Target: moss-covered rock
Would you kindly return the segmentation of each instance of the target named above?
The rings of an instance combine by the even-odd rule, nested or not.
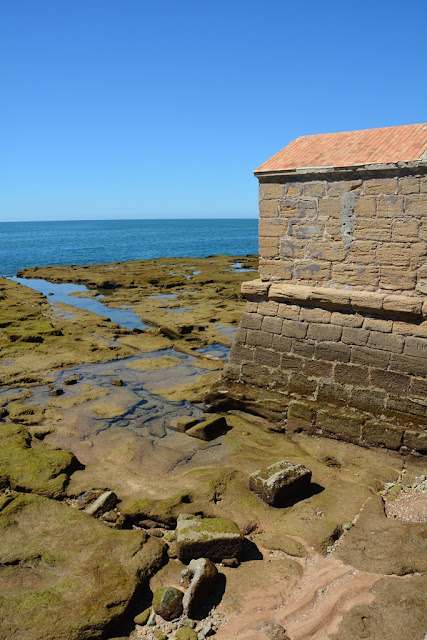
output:
[[[182,562],[187,563],[192,559],[205,557],[213,561],[220,561],[224,558],[237,557],[241,552],[243,541],[243,537],[236,523],[224,518],[204,518],[200,516],[194,516],[187,514],[180,514],[177,523],[177,551],[178,557]]]
[[[190,627],[186,625],[182,627],[176,632],[175,637],[179,640],[197,640],[197,633]]]
[[[38,442],[35,448],[30,434],[23,426],[10,423],[6,423],[0,426],[0,487],[9,485],[12,489],[40,494],[52,497],[57,497],[62,495],[71,473],[82,466],[72,452],[60,450],[52,450]]]
[[[153,596],[153,605],[154,611],[164,619],[167,620],[172,620],[179,617],[182,613],[182,600],[184,595],[182,591],[173,587],[162,587],[157,589]]]
[[[30,494],[14,494],[9,502],[4,501],[0,513],[1,542],[0,559],[0,637],[10,640],[86,640],[104,637],[105,630],[110,630],[124,615],[140,587],[164,561],[164,545],[157,539],[149,538],[142,531],[113,531],[95,519],[54,500]]]

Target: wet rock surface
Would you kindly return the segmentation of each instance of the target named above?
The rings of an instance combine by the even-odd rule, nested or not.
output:
[[[205,391],[219,373],[244,303],[237,297],[240,275],[232,272],[229,258],[212,258],[204,273],[193,275],[189,261],[168,260],[132,265],[48,269],[38,277],[79,278],[88,284],[110,284],[104,303],[117,309],[122,304],[133,308],[142,320],[153,320],[152,328],[137,332],[89,312],[58,303],[55,310],[41,295],[13,282],[0,280],[1,365],[0,372],[0,433],[12,454],[0,456],[0,555],[0,636],[12,640],[123,638],[140,639],[196,633],[198,638],[265,640],[273,633],[299,640],[321,637],[413,640],[422,634],[427,625],[423,600],[426,588],[424,551],[425,519],[419,501],[424,498],[423,461],[384,450],[371,451],[349,444],[284,432],[284,426],[268,422],[268,396],[264,420],[238,411],[218,414],[229,424],[225,433],[211,441],[190,437],[176,426],[179,419],[190,428],[205,420],[201,405]],[[152,610],[152,593],[167,585],[188,593],[179,580],[186,567],[177,558],[177,522],[182,513],[201,520],[233,520],[244,534],[238,561],[235,549],[224,554],[214,587],[202,599],[201,611],[166,622]],[[266,469],[278,460],[288,460],[311,469],[314,488],[291,503],[273,508],[248,488],[248,478],[256,468]],[[118,497],[115,505],[106,504],[91,517],[83,511],[109,490]],[[159,326],[170,327],[172,339],[158,333]],[[61,396],[49,396],[52,387],[64,389]],[[73,375],[78,379],[72,386],[63,383]],[[69,459],[78,460],[78,466],[66,466]]]

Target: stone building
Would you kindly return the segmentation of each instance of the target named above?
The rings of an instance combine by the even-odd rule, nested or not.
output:
[[[259,181],[259,207],[260,279],[243,284],[242,291],[248,302],[221,383],[209,399],[215,407],[231,406],[274,419],[283,431],[301,431],[346,439],[356,443],[423,452],[427,447],[427,123],[361,131],[305,136],[295,140],[254,171]]]

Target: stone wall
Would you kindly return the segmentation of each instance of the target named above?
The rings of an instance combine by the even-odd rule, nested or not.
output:
[[[260,220],[259,231],[260,253],[260,275],[262,280],[279,280],[310,285],[321,283],[360,288],[366,291],[386,290],[427,293],[427,176],[421,172],[415,175],[396,170],[385,172],[365,171],[362,175],[334,174],[330,176],[282,176],[271,178],[260,177]]]
[[[242,293],[247,299],[246,309],[221,382],[209,399],[215,405],[229,405],[276,420],[278,430],[307,432],[341,438],[360,444],[421,452],[427,450],[427,189],[426,166],[415,170],[344,172],[321,176],[306,175],[260,177],[260,280],[243,284]]]

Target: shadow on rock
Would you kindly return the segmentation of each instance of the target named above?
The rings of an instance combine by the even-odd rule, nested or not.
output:
[[[259,560],[263,560],[263,555],[259,550],[255,543],[245,538],[244,541],[240,558],[242,562]]]
[[[274,504],[275,508],[286,508],[291,507],[300,502],[320,493],[324,491],[324,487],[316,483],[310,483],[307,488],[300,491],[296,495],[288,497],[288,498],[275,505]]]
[[[215,583],[213,588],[202,604],[198,607],[197,611],[193,615],[193,619],[197,620],[201,620],[207,617],[212,609],[213,608],[218,606],[222,599],[225,592],[226,586],[226,577],[223,573],[218,573]]]

